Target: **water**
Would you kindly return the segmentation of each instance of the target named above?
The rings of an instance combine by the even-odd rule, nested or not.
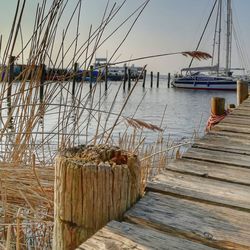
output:
[[[116,139],[127,130],[127,125],[126,118],[134,118],[147,123],[162,127],[164,131],[162,135],[165,141],[183,142],[191,140],[193,134],[203,136],[207,120],[210,114],[210,101],[212,97],[217,96],[224,97],[227,104],[232,103],[236,103],[236,92],[189,90],[170,88],[167,88],[167,79],[160,79],[159,89],[154,81],[154,87],[150,89],[150,82],[146,81],[146,88],[142,89],[142,80],[138,83],[128,100],[129,92],[127,88],[123,92],[123,82],[109,82],[109,87],[106,94],[104,90],[104,81],[93,86],[92,93],[89,95],[89,83],[76,83],[76,96],[74,99],[71,94],[72,86],[72,82],[59,82],[53,83],[47,82],[44,97],[47,100],[44,115],[41,109],[37,85],[31,89],[30,83],[26,83],[26,91],[30,99],[27,107],[27,97],[23,98],[22,92],[13,97],[12,105],[14,125],[12,131],[2,138],[1,151],[7,153],[12,151],[11,144],[15,145],[17,140],[20,148],[29,145],[30,154],[35,151],[39,157],[43,158],[44,153],[50,160],[58,151],[60,145],[68,146],[91,143],[93,137],[97,134],[101,135],[98,138],[99,142],[105,142],[105,139],[111,131],[107,129],[112,127],[126,100],[127,102],[116,127],[112,132],[112,138]],[[158,139],[159,133],[144,128],[142,136],[144,137],[147,144],[153,143]],[[6,99],[4,99],[2,114],[2,118],[5,123],[8,120]],[[13,93],[18,93],[21,87],[20,83],[13,84]],[[129,127],[128,131],[133,133],[134,129]],[[22,135],[19,139],[18,140],[18,135]],[[108,132],[103,134],[103,130]],[[2,128],[5,126],[0,124]],[[32,132],[32,136],[28,135]]]
[[[145,90],[143,90],[141,81],[138,84],[128,102],[123,114],[126,116],[132,116],[137,106],[140,105],[134,117],[159,126],[161,122],[164,129],[164,138],[171,136],[172,139],[177,140],[183,140],[191,138],[195,132],[197,134],[201,136],[204,134],[206,123],[210,114],[210,99],[215,96],[224,97],[226,100],[226,105],[232,103],[236,103],[236,93],[227,91],[217,91],[195,90],[191,90],[171,88],[167,88],[167,80],[162,78],[158,89],[154,86],[151,90],[149,81],[147,81]],[[111,82],[111,92],[109,96],[106,100],[106,104],[108,107],[114,95],[113,94],[118,87],[119,83]],[[119,110],[125,100],[127,91],[118,95],[118,100],[115,106],[115,110]],[[155,133],[149,130],[144,130],[148,141],[153,141],[155,138]],[[164,112],[166,106],[166,112],[162,122]],[[156,85],[156,80],[154,84]]]

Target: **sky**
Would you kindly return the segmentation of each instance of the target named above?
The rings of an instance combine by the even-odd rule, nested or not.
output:
[[[214,0],[151,0],[146,7],[140,16],[126,39],[111,61],[120,61],[128,59],[157,54],[184,51],[190,51],[195,49],[212,7]],[[233,4],[233,15],[235,28],[238,40],[245,58],[241,59],[238,55],[236,43],[233,39],[232,67],[249,67],[250,45],[250,17],[249,13],[250,7],[250,0],[232,0]],[[90,26],[92,23],[92,31],[96,29],[100,24],[108,0],[82,0],[82,4],[79,33],[79,45],[84,43],[89,35]],[[190,60],[180,55],[149,59],[145,59],[134,63],[143,67],[147,63],[147,70],[158,71],[162,74],[173,73],[179,72],[181,68],[188,66]],[[0,19],[0,33],[3,37],[3,48],[6,43],[11,26],[15,11],[17,0],[1,0]],[[106,42],[97,50],[95,57],[106,57],[110,58],[127,33],[136,17],[134,16]],[[27,42],[32,33],[37,3],[42,3],[42,0],[27,0],[26,6],[22,22],[23,40]],[[146,1],[144,0],[127,0],[122,9],[107,27],[104,32],[103,37],[107,36],[138,7]],[[78,1],[79,0],[69,0],[68,4],[66,8],[59,26],[58,37],[56,46],[59,47],[63,30],[67,25],[69,19]],[[200,50],[211,53],[212,49],[214,28],[214,21],[212,21],[204,37],[204,41],[201,43]],[[69,45],[76,33],[77,16],[75,15],[66,37],[65,48]],[[110,10],[115,2],[118,7],[123,0],[110,0],[108,10]],[[210,64],[210,62],[195,62],[194,66],[198,66]],[[20,39],[17,39],[16,54],[20,49]],[[222,52],[226,50],[224,42],[222,45]],[[225,25],[225,16],[222,21],[224,27]],[[53,0],[47,0],[49,5]],[[226,31],[222,31],[223,37]],[[78,60],[84,60],[84,56]],[[215,13],[213,18],[215,21]]]

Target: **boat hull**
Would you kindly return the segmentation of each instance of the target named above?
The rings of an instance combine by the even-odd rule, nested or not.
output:
[[[192,89],[205,90],[236,90],[237,86],[237,82],[232,80],[226,80],[208,81],[202,81],[188,80],[184,80],[180,79],[180,80],[177,79],[172,82],[172,86],[178,88]]]

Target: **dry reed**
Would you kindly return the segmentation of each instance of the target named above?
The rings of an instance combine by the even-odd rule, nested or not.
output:
[[[79,39],[79,30],[81,10],[81,0],[78,1],[61,35],[59,27],[68,5],[69,0],[56,0],[48,7],[48,0],[43,0],[37,7],[32,35],[25,44],[23,37],[22,19],[24,14],[26,1],[18,0],[13,22],[5,48],[3,49],[3,39],[0,35],[0,56],[3,50],[2,62],[0,69],[1,84],[0,89],[0,179],[0,247],[7,249],[51,249],[53,220],[54,158],[58,151],[82,144],[97,144],[105,143],[118,144],[122,149],[138,154],[141,159],[143,168],[141,185],[143,189],[149,177],[159,172],[166,164],[170,152],[175,150],[182,145],[173,146],[168,139],[164,145],[161,124],[157,126],[133,117],[123,117],[123,111],[129,99],[139,80],[136,81],[128,95],[119,113],[112,112],[116,99],[121,88],[119,87],[108,112],[103,106],[104,100],[109,90],[103,93],[96,90],[102,80],[98,76],[94,87],[84,94],[86,84],[82,82],[76,84],[75,94],[72,96],[72,79],[78,75],[74,70],[74,63],[81,61],[79,67],[83,66],[88,70],[98,49],[118,31],[125,24],[131,21],[131,25],[121,42],[116,48],[110,59],[114,58],[117,52],[128,36],[143,11],[150,1],[145,1],[104,37],[104,33],[111,21],[117,17],[125,4],[126,0],[119,5],[110,6],[108,1],[100,24],[95,30],[91,24],[87,40],[81,43]],[[24,54],[28,54],[27,65],[23,66],[21,72],[12,79],[9,77],[13,64],[10,59],[15,54],[15,65],[21,55],[23,64]],[[152,145],[145,145],[145,139],[140,131],[144,129],[148,129],[159,132],[158,141]],[[129,125],[116,143],[112,137],[115,127],[125,122]],[[181,54],[190,56],[197,59],[207,59],[210,55],[199,52],[181,52]],[[43,64],[47,64],[48,78],[44,83],[43,74]],[[17,53],[16,48],[19,35],[21,39],[21,48]],[[75,37],[68,36],[69,29],[75,29]],[[58,72],[63,69],[67,70],[67,74],[62,74],[58,79]],[[132,127],[134,131],[129,134],[128,127]],[[59,49],[54,45],[60,40]],[[111,116],[116,118],[110,125]],[[117,63],[109,61],[109,65]],[[95,127],[94,131],[90,131],[91,127]],[[71,59],[66,59],[71,53]],[[130,59],[122,62],[133,61]],[[43,85],[43,93],[40,92]]]

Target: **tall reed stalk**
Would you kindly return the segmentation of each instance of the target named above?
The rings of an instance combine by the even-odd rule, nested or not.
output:
[[[49,0],[43,0],[37,6],[32,34],[25,44],[25,29],[22,22],[25,12],[26,0],[18,0],[10,33],[4,48],[4,38],[0,35],[0,57],[3,52],[0,70],[0,177],[0,247],[7,249],[23,249],[27,248],[42,249],[50,249],[53,225],[54,159],[58,151],[81,144],[117,144],[123,149],[138,154],[142,160],[143,170],[141,184],[143,188],[149,177],[165,167],[169,149],[165,149],[158,143],[152,146],[147,146],[141,131],[146,128],[161,133],[162,127],[150,124],[134,117],[125,117],[123,111],[129,99],[139,80],[133,86],[120,112],[113,111],[120,88],[118,88],[112,104],[108,110],[103,105],[110,89],[110,83],[107,91],[101,91],[101,74],[105,67],[101,68],[95,84],[90,91],[87,83],[83,81],[76,84],[74,96],[72,92],[72,79],[78,76],[78,72],[74,72],[74,64],[78,62],[80,68],[84,66],[87,71],[94,64],[93,60],[99,49],[109,40],[126,24],[130,22],[130,26],[121,41],[115,48],[108,64],[115,64],[112,60],[130,33],[149,1],[145,0],[142,4],[112,29],[107,29],[112,21],[118,18],[128,0],[124,0],[119,6],[116,2],[112,6],[108,0],[100,23],[95,29],[91,24],[85,41],[81,41],[79,37],[82,1],[78,0],[71,16],[65,15],[70,0],[54,0],[49,7]],[[23,65],[20,73],[10,80],[10,72],[11,64],[8,59],[15,55],[15,65],[21,55],[23,63],[24,55],[28,55],[27,65]],[[118,141],[113,140],[114,130],[123,123],[128,125]],[[191,52],[181,52],[182,54],[201,59],[207,55]],[[47,65],[47,81],[43,81],[43,64]],[[59,27],[68,18],[68,22],[61,31]],[[71,29],[75,29],[75,36],[69,35]],[[66,72],[58,77],[58,71]],[[129,133],[129,128],[133,127],[133,132]],[[157,141],[162,141],[160,136]]]

